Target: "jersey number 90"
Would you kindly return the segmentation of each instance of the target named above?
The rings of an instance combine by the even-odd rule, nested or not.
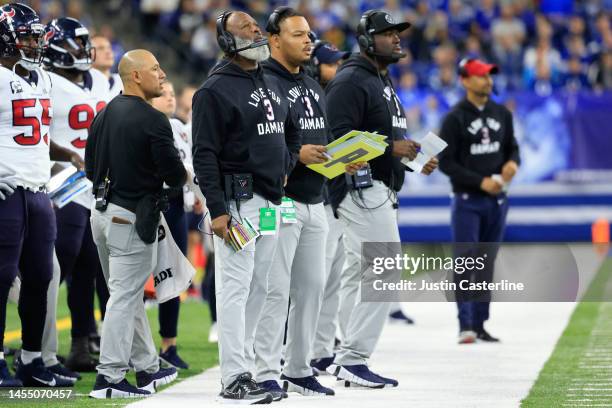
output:
[[[89,129],[94,119],[96,114],[100,112],[106,105],[105,101],[100,101],[96,106],[96,112],[94,110],[89,104],[81,104],[73,106],[69,112],[68,118],[70,129],[76,130]],[[84,149],[86,146],[86,139],[76,138],[70,142],[75,148]]]

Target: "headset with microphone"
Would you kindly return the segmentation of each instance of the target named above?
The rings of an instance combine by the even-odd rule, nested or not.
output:
[[[234,56],[241,51],[267,45],[269,40],[265,39],[254,42],[245,47],[237,48],[234,35],[226,29],[227,20],[232,13],[232,11],[225,11],[217,17],[216,23],[217,43],[222,51],[229,56]]]
[[[404,53],[398,53],[384,54],[376,51],[375,40],[373,34],[373,29],[370,27],[371,23],[371,17],[380,12],[379,10],[370,10],[363,14],[357,28],[358,37],[357,38],[359,46],[365,51],[365,53],[371,56],[376,57],[400,59],[407,55]]]

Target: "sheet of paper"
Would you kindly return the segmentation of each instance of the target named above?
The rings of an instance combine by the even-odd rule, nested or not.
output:
[[[415,159],[411,161],[404,157],[401,162],[415,172],[421,172],[425,164],[433,157],[440,153],[447,147],[447,143],[432,132],[429,132],[420,142],[421,148]]]

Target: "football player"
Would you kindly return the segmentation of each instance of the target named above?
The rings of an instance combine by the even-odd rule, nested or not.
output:
[[[44,63],[48,70],[53,85],[51,93],[51,97],[54,107],[54,117],[50,130],[54,142],[65,148],[75,150],[82,158],[84,155],[89,126],[98,112],[106,106],[109,91],[107,78],[99,71],[91,68],[93,55],[88,29],[76,19],[67,17],[52,20],[46,27],[47,47],[44,54]],[[90,317],[93,316],[95,280],[96,274],[100,266],[96,247],[93,241],[89,219],[93,197],[90,190],[79,195],[71,202],[60,209],[56,209],[57,237],[55,247],[61,270],[62,279],[68,278],[68,305],[71,313],[72,323],[71,333],[72,337],[71,350],[65,364],[70,370],[90,372],[95,371],[96,361],[89,354]]]
[[[0,206],[0,350],[2,350],[6,317],[7,294],[19,270],[21,277],[21,287],[18,307],[22,330],[22,351],[17,361],[16,379],[11,377],[2,352],[0,352],[0,387],[34,386],[45,387],[70,386],[74,384],[55,375],[44,365],[41,355],[41,342],[45,321],[47,292],[53,269],[53,247],[56,234],[55,216],[49,199],[45,192],[45,184],[49,181],[50,155],[57,161],[70,161],[78,166],[84,165],[78,156],[69,150],[53,145],[49,139],[49,128],[52,116],[51,101],[51,82],[48,74],[40,69],[45,42],[45,31],[36,12],[28,6],[17,3],[9,3],[0,7],[0,103]]]
[[[93,67],[103,73],[108,80],[109,90],[109,100],[121,93],[123,89],[123,84],[118,73],[112,73],[111,70],[114,64],[115,59],[112,47],[110,41],[104,36],[99,34],[92,36],[91,41],[92,45],[95,49],[96,58],[93,62]]]

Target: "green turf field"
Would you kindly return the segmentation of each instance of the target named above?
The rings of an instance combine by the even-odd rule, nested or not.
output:
[[[587,301],[579,304],[575,310],[568,325],[562,335],[549,359],[541,371],[537,380],[527,397],[522,402],[522,407],[612,407],[612,303]],[[612,286],[612,258],[608,258],[589,289],[588,299],[601,299],[601,293],[609,293]]]
[[[204,302],[189,300],[181,304],[178,336],[178,346],[180,356],[191,365],[189,370],[180,370],[178,379],[173,384],[186,378],[200,373],[204,370],[218,364],[218,356],[217,345],[208,343],[208,329],[210,325],[210,318],[208,306]],[[0,398],[0,406],[4,407],[8,404],[25,407],[100,407],[105,406],[122,407],[133,401],[116,399],[110,400],[95,400],[87,397],[93,386],[95,379],[95,373],[83,373],[83,378],[78,381],[73,389],[77,396],[67,400],[52,399],[19,401]],[[20,328],[16,305],[9,305],[7,312],[7,332]],[[58,303],[58,319],[70,316],[66,302],[66,293],[65,286],[62,286]],[[59,331],[60,355],[68,355],[70,344],[70,330]],[[157,307],[153,307],[148,310],[148,314],[155,341],[159,345]],[[20,347],[20,340],[5,344],[11,347]],[[132,371],[127,377],[131,383],[135,384],[134,375]],[[12,357],[8,357],[7,361],[12,368]]]

